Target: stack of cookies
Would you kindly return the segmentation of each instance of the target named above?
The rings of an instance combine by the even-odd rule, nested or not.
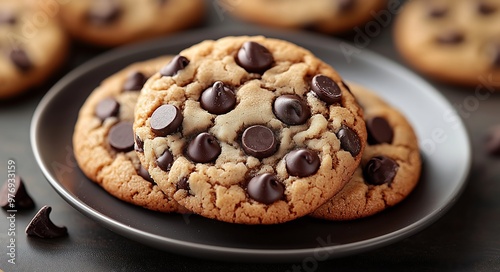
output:
[[[164,212],[194,213],[209,218],[232,223],[249,224],[277,224],[308,215],[329,220],[349,220],[369,216],[399,203],[412,191],[419,179],[421,164],[416,135],[404,116],[373,93],[356,84],[347,85],[333,68],[313,55],[310,51],[288,42],[267,37],[225,37],[216,41],[205,41],[174,55],[134,64],[105,80],[91,95],[82,107],[75,129],[73,141],[76,159],[85,174],[117,198],[153,210]]]

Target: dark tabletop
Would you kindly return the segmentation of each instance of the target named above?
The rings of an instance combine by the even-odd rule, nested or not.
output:
[[[352,256],[314,263],[251,263],[219,262],[182,256],[154,249],[127,239],[104,228],[75,210],[60,197],[44,178],[33,156],[29,137],[32,114],[41,98],[54,83],[67,72],[106,50],[74,44],[70,59],[63,71],[44,86],[16,99],[0,102],[0,177],[7,177],[8,159],[16,160],[16,173],[22,177],[30,194],[36,203],[36,208],[26,211],[20,211],[15,214],[16,265],[8,263],[8,213],[2,210],[0,220],[0,271],[198,271],[404,271],[500,271],[500,159],[489,156],[484,149],[484,140],[490,127],[500,123],[500,95],[495,94],[485,99],[474,92],[474,88],[460,88],[429,81],[447,98],[460,114],[470,134],[473,150],[473,163],[466,188],[456,204],[439,220],[419,233],[403,240],[385,247]],[[38,209],[46,204],[53,208],[51,218],[57,225],[65,225],[69,231],[69,236],[61,239],[36,239],[25,236],[25,228]],[[381,32],[360,43],[356,32],[341,38],[351,43],[359,50],[371,50],[397,62],[405,64],[395,51],[392,40],[392,17],[391,24],[380,28]],[[228,24],[244,25],[218,12],[217,1],[209,1],[210,16],[202,27],[215,27]]]

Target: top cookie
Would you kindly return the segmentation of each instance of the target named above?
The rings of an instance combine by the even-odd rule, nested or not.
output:
[[[415,0],[407,3],[397,18],[395,29],[395,42],[398,49],[411,65],[420,71],[438,80],[461,85],[477,86],[480,84],[500,88],[500,2],[493,0],[445,0],[433,1]]]
[[[292,1],[288,0],[262,0],[242,1],[222,0],[222,6],[226,8],[231,13],[245,20],[265,25],[290,28],[307,28],[326,33],[340,33],[352,30],[355,27],[363,24],[373,18],[372,13],[380,10],[386,5],[386,0],[372,0],[368,1],[354,0],[296,0]]]
[[[67,39],[63,31],[55,21],[43,10],[38,6],[36,1],[28,0],[22,0],[10,1],[2,0],[0,3],[0,52],[0,99],[14,96],[44,82],[63,62],[66,56],[68,46]]]
[[[183,51],[145,84],[136,108],[134,128],[137,142],[144,150],[139,157],[161,189],[189,210],[207,217],[229,222],[251,224],[267,224],[284,222],[307,214],[329,199],[343,187],[359,164],[367,135],[361,110],[339,76],[332,68],[315,57],[312,53],[289,42],[261,37],[228,37],[215,41],[206,41]]]
[[[60,18],[62,23],[73,36],[88,43],[104,46],[115,46],[158,36],[180,30],[191,26],[199,22],[203,17],[205,6],[204,0],[143,0],[139,1],[135,0],[79,0],[77,1],[70,1],[61,6]]]

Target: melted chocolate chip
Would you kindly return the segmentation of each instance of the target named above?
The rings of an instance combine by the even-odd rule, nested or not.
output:
[[[185,57],[180,55],[177,55],[166,65],[162,68],[161,67],[160,74],[163,76],[172,76],[176,75],[179,71],[184,69],[185,67],[189,65],[190,61]]]
[[[110,130],[108,136],[108,142],[112,148],[119,152],[128,152],[134,150],[134,139],[133,126],[132,122],[123,121],[114,125]]]
[[[200,98],[200,103],[202,108],[213,114],[224,114],[230,111],[235,108],[236,102],[236,97],[233,91],[230,89],[220,81],[216,81],[211,88],[210,87],[203,92]]]
[[[33,67],[33,64],[26,53],[23,49],[18,48],[10,51],[9,57],[12,62],[17,68],[23,72],[27,72],[29,70]]]
[[[134,147],[135,151],[140,152],[144,152],[144,142],[140,139],[138,135],[136,135],[135,138],[135,145]]]
[[[489,155],[496,156],[500,156],[500,126],[496,126],[491,128],[487,136],[485,144],[486,149],[489,154]]]
[[[361,142],[359,136],[350,128],[346,126],[342,126],[337,135],[339,139],[341,144],[341,148],[351,153],[352,156],[356,156],[360,153],[361,149]]]
[[[106,98],[99,102],[95,108],[95,115],[103,121],[107,118],[111,117],[115,117],[119,114],[120,105],[115,99],[111,98]]]
[[[264,204],[269,205],[275,202],[283,197],[285,189],[283,184],[279,181],[275,175],[266,173],[255,176],[249,182],[247,186],[247,191],[249,196],[253,199],[259,202]]]
[[[177,190],[181,190],[180,189],[184,190],[189,191],[190,189],[188,178],[184,177],[180,179],[177,184]]]
[[[260,159],[268,157],[274,154],[277,150],[278,143],[276,139],[272,130],[264,126],[260,125],[255,125],[248,128],[243,132],[242,137],[242,146],[245,152],[250,155]]]
[[[379,117],[375,117],[366,121],[366,125],[368,134],[368,143],[372,145],[383,144],[381,143],[386,143],[390,144],[393,140],[393,129],[385,118]]]
[[[318,154],[311,150],[303,148],[294,150],[287,154],[285,158],[286,168],[289,174],[293,176],[303,177],[307,177],[312,175],[316,173],[319,168],[320,164],[320,160]]]
[[[238,52],[236,58],[236,62],[247,71],[251,73],[258,73],[262,74],[272,66],[274,59],[272,53],[265,47],[258,43],[251,41],[245,42]]]
[[[122,9],[115,1],[111,0],[107,0],[103,1],[94,1],[94,4],[90,8],[87,13],[87,18],[90,23],[97,25],[106,25],[110,24],[118,19],[122,13]]]
[[[492,14],[496,12],[497,11],[497,7],[491,4],[489,4],[485,2],[479,2],[477,6],[477,9],[480,14],[483,15],[487,16]]]
[[[0,24],[7,24],[12,25],[16,24],[17,20],[16,15],[10,11],[4,10],[2,11],[0,11]]]
[[[462,43],[465,39],[464,35],[462,33],[455,31],[448,31],[450,32],[445,32],[439,35],[436,39],[437,42],[443,44],[455,45],[458,44]]]
[[[170,151],[169,150],[165,150],[163,154],[156,160],[156,164],[165,172],[170,171],[170,169],[174,160],[174,159]]]
[[[309,107],[305,101],[296,95],[282,95],[275,100],[273,106],[274,113],[279,120],[288,125],[299,125],[303,124],[307,122],[311,115],[311,111]]]
[[[137,170],[138,175],[142,177],[143,179],[152,183],[155,183],[148,171],[141,165],[138,171]]]
[[[325,102],[328,105],[336,103],[340,103],[342,100],[342,95],[340,87],[333,80],[326,76],[322,75],[316,75],[312,80],[312,91],[316,94],[318,98]]]
[[[379,156],[371,158],[365,166],[363,172],[366,180],[369,184],[376,185],[388,184],[391,183],[396,175],[399,166],[396,161],[392,159],[385,156]]]
[[[194,138],[189,144],[187,150],[187,156],[193,161],[199,163],[206,163],[215,161],[220,154],[221,153],[221,149],[220,145],[215,137],[208,133],[201,133]]]
[[[148,79],[143,73],[136,71],[129,74],[122,88],[126,91],[140,91],[147,80]]]
[[[62,237],[67,235],[67,227],[58,227],[50,220],[49,216],[52,209],[50,206],[43,206],[34,217],[28,225],[25,231],[28,236],[36,236],[42,238],[57,238]]]
[[[179,128],[183,121],[183,117],[180,111],[175,105],[166,104],[157,108],[153,113],[151,117],[150,122],[151,129],[156,135],[161,136],[165,136],[174,132]]]
[[[20,177],[16,175],[13,179],[8,179],[2,186],[0,190],[0,206],[7,210],[13,210],[30,209],[34,207],[34,202],[28,193],[25,187],[24,183]],[[10,199],[13,199],[14,201],[9,202]]]

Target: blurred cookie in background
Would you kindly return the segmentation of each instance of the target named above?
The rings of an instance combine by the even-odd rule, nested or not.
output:
[[[90,44],[108,47],[121,45],[162,35],[190,27],[200,22],[204,18],[205,4],[203,0],[143,0],[139,1],[133,0],[81,0],[77,1],[71,1],[63,5],[60,18],[62,23],[73,37]]]
[[[55,72],[55,71],[64,61],[66,57],[68,49],[68,44],[64,32],[54,18],[55,14],[50,11],[45,10],[36,4],[36,1],[24,0],[0,0],[0,99],[12,97],[42,83]]]
[[[409,64],[424,74],[437,80],[453,84],[468,86],[488,86],[500,89],[500,0],[437,0],[433,1],[423,0],[415,0],[407,3],[397,18],[394,35],[396,47]]]
[[[258,0],[247,1],[236,0],[221,0],[221,6],[238,18],[251,22],[269,26],[287,28],[305,28],[325,33],[336,34],[351,31],[355,27],[360,26],[372,19],[374,14],[385,7],[387,2],[386,0],[372,0],[368,1],[354,0]]]

